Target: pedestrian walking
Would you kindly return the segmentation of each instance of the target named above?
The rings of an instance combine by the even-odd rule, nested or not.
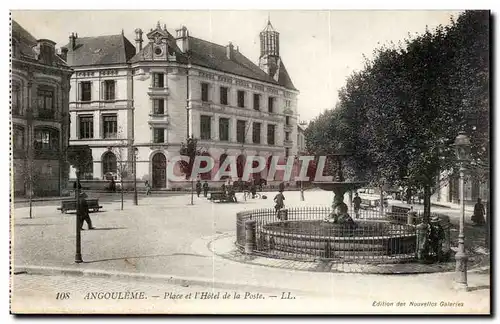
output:
[[[485,222],[485,208],[483,204],[482,203],[481,198],[479,198],[478,197],[477,202],[474,207],[474,212],[472,218],[471,216],[471,220],[476,224],[474,225],[483,225]]]
[[[91,219],[89,215],[88,204],[86,200],[87,196],[85,193],[81,193],[79,199],[79,204],[77,212],[77,216],[79,220],[80,228],[81,230],[85,230],[83,228],[84,222],[87,222],[88,228],[90,230],[95,229],[93,228]]]
[[[236,193],[235,189],[233,185],[229,185],[227,188],[229,200],[232,202],[233,202],[237,203],[237,199],[235,193]]]
[[[145,181],[146,195],[150,195],[151,193],[151,185],[150,185],[148,180]]]
[[[359,214],[361,206],[361,198],[360,198],[358,193],[356,191],[353,201],[355,216],[355,218],[359,218]]]
[[[199,179],[198,181],[197,179],[196,188],[197,197],[199,197],[202,189],[202,185]]]
[[[274,197],[275,207],[275,211],[278,216],[279,211],[285,207],[284,202],[285,198],[283,194],[283,190],[280,189],[279,193]]]
[[[116,192],[116,184],[113,176],[112,178],[111,176],[110,189],[112,192]]]
[[[208,192],[209,188],[209,186],[207,181],[206,180],[203,184],[203,191],[204,197],[207,197]]]
[[[250,191],[252,195],[252,199],[255,199],[257,189],[255,183],[252,182],[250,187]]]

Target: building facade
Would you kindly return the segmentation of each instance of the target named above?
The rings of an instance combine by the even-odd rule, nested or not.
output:
[[[141,29],[135,29],[135,47],[122,35],[85,38],[71,37],[67,56],[69,65],[74,68],[70,105],[72,125],[71,130],[71,144],[90,144],[94,157],[93,169],[86,172],[87,178],[93,181],[105,181],[110,177],[120,178],[122,164],[133,170],[132,162],[135,154],[137,177],[140,181],[148,180],[155,189],[166,189],[185,186],[188,182],[171,181],[168,177],[166,167],[170,160],[179,155],[181,145],[189,138],[197,139],[199,148],[214,159],[215,167],[211,173],[203,174],[202,178],[210,181],[221,163],[230,155],[238,160],[238,177],[247,156],[259,155],[269,160],[272,155],[291,156],[297,153],[297,92],[279,54],[279,35],[269,22],[261,34],[261,51],[258,65],[247,58],[231,43],[223,46],[190,36],[186,26],[176,30],[175,37],[159,23],[145,35]],[[268,177],[264,170],[254,177]]]
[[[297,126],[297,149],[298,155],[302,155],[306,154],[306,147],[305,134],[306,124],[304,123],[298,123]]]
[[[27,196],[31,193],[35,196],[62,195],[68,183],[69,173],[69,166],[66,161],[66,151],[69,141],[69,126],[68,101],[69,83],[72,71],[65,62],[56,52],[54,41],[43,39],[36,39],[27,31],[15,21],[12,21],[12,31],[11,48],[12,52],[11,83],[12,144],[13,162],[13,182],[15,195]]]

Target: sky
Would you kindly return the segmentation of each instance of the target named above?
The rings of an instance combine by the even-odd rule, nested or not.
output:
[[[155,27],[158,21],[174,35],[176,29],[183,25],[187,27],[191,36],[204,39],[224,46],[230,42],[239,47],[240,52],[257,64],[260,52],[259,33],[265,26],[269,16],[274,27],[280,34],[280,55],[295,86],[300,92],[298,99],[298,112],[300,121],[309,121],[327,109],[333,108],[338,100],[338,92],[344,85],[348,76],[363,67],[363,55],[370,58],[374,49],[390,42],[398,43],[411,35],[424,32],[426,27],[432,29],[441,24],[448,24],[451,16],[457,17],[460,11],[420,10],[393,11],[301,10],[244,10],[222,11],[213,10],[141,11],[76,11],[12,11],[12,17],[37,38],[51,39],[60,47],[67,44],[69,35],[74,31],[80,37],[119,34],[123,30],[126,37],[134,44],[134,29],[139,28],[146,32]]]

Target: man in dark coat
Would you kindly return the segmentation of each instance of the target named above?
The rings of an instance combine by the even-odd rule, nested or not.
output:
[[[77,212],[77,216],[79,219],[81,231],[83,228],[84,222],[87,222],[88,228],[90,230],[95,228],[92,226],[92,222],[89,215],[88,204],[85,198],[88,196],[84,193],[81,193],[80,196],[79,200],[79,204]]]
[[[203,184],[203,189],[204,197],[207,197],[209,186],[207,181],[206,180]]]
[[[353,200],[355,216],[357,218],[359,218],[359,214],[361,206],[361,198],[360,198],[358,193],[355,193],[355,198]]]
[[[196,187],[197,198],[198,196],[199,198],[202,188],[202,186],[200,180],[197,180]]]
[[[476,224],[474,225],[483,225],[485,222],[485,208],[480,198],[479,199],[478,197],[477,202],[474,207],[474,213],[472,217],[472,221]]]

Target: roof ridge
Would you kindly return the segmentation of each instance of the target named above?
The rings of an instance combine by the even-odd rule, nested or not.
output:
[[[210,41],[208,41],[204,39],[199,38],[197,37],[189,36],[187,37],[192,38],[203,41],[204,42],[208,43],[222,47],[226,48],[224,47],[227,47],[225,45],[221,45]]]
[[[118,37],[122,36],[125,37],[124,35],[120,34],[108,34],[110,35],[105,35],[93,36],[79,37],[75,39],[79,40],[81,39],[98,38],[111,37],[115,37],[119,36]]]

